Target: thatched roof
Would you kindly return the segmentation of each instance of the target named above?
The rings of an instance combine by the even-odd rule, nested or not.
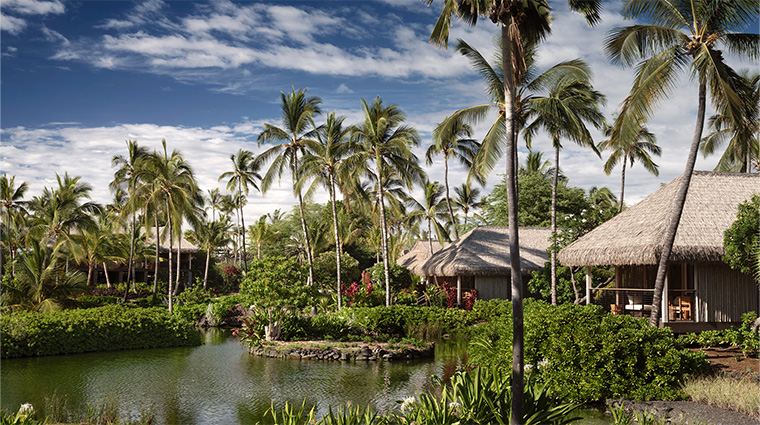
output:
[[[464,276],[487,275],[491,276],[508,275],[510,271],[508,235],[508,228],[503,226],[485,226],[475,228],[447,247],[437,252],[420,267],[421,271],[427,276]],[[548,260],[547,251],[552,230],[544,228],[520,227],[519,231],[521,266],[523,272],[542,269],[544,265]]]
[[[425,261],[431,256],[430,246],[431,240],[418,240],[410,249],[407,253],[398,258],[397,263],[398,264],[407,268],[414,273],[418,275],[423,274],[420,268]],[[432,242],[433,254],[441,249],[441,245],[437,240],[433,240]]]
[[[661,250],[660,245],[681,180],[680,176],[668,184],[595,229],[560,251],[558,258],[562,264],[570,266],[601,265],[634,265],[657,264]],[[738,205],[760,191],[760,174],[704,172],[697,171],[692,177],[670,260],[674,262],[719,262],[724,253],[723,242],[725,230],[735,221]]]
[[[169,242],[168,231],[165,231],[165,227],[159,227],[159,234],[161,235],[160,246],[160,252],[168,252],[169,248]],[[183,237],[181,244],[181,253],[197,253],[200,249]],[[146,243],[151,246],[155,244],[154,232],[152,228],[148,230]],[[179,239],[175,237],[172,242],[172,252],[176,252],[179,244]]]

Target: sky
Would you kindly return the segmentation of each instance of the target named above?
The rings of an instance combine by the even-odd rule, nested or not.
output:
[[[93,187],[92,199],[105,204],[113,198],[107,187],[116,169],[111,167],[112,156],[126,153],[126,140],[133,140],[150,149],[159,149],[164,138],[170,150],[178,149],[195,170],[201,190],[226,187],[217,177],[232,167],[230,156],[243,148],[257,154],[270,146],[256,144],[264,123],[281,126],[281,92],[306,88],[308,95],[321,97],[323,111],[345,116],[349,125],[361,121],[361,100],[380,97],[384,103],[398,105],[421,136],[422,143],[415,151],[424,166],[424,154],[436,125],[457,109],[489,102],[482,83],[467,61],[451,46],[443,50],[428,41],[440,11],[441,1],[374,0],[206,2],[161,0],[129,1],[2,0],[0,8],[0,171],[28,184],[27,198],[40,194],[44,186],[55,186],[56,173],[79,176]],[[634,70],[611,65],[601,49],[606,36],[613,27],[635,24],[619,15],[620,1],[604,2],[603,21],[590,29],[582,18],[568,11],[566,1],[549,1],[555,10],[551,34],[539,49],[538,67],[542,70],[564,60],[580,58],[588,62],[594,73],[594,87],[606,95],[605,116],[611,117],[630,90]],[[696,120],[697,87],[685,74],[671,96],[659,106],[649,126],[663,150],[658,178],[637,164],[626,171],[626,204],[635,203],[682,173]],[[592,151],[565,142],[559,164],[572,185],[586,188],[607,186],[618,195],[620,188],[620,168],[607,177],[601,169],[609,153],[599,158]],[[295,202],[288,174],[265,194],[250,193],[245,213],[247,222],[277,209],[290,210]],[[472,28],[455,21],[449,40],[463,39],[491,59],[498,27],[485,19]],[[550,140],[542,133],[533,143],[533,149],[544,152],[545,159],[553,159]],[[431,180],[443,181],[443,161],[439,158],[426,168]],[[696,170],[712,170],[719,156],[699,156]],[[462,184],[466,171],[453,164],[449,179],[451,186]],[[501,180],[503,165],[491,174],[485,193]],[[734,68],[745,69],[758,65],[734,61]],[[476,137],[483,137],[487,125],[476,126]],[[326,202],[327,194],[317,192],[313,201]],[[598,131],[592,131],[596,143],[604,139]],[[521,141],[521,162],[528,151]]]

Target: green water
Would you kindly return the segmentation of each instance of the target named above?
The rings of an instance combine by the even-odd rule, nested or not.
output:
[[[396,401],[429,390],[431,375],[443,377],[450,375],[464,362],[464,341],[444,340],[436,345],[435,360],[415,361],[346,363],[262,358],[249,355],[235,338],[225,331],[213,330],[204,333],[205,344],[198,347],[121,351],[62,356],[3,360],[0,366],[0,407],[14,411],[23,403],[31,403],[44,414],[45,399],[54,394],[66,400],[69,411],[81,414],[90,406],[117,403],[121,415],[135,418],[150,408],[159,424],[254,424],[258,421],[267,422],[263,417],[272,402],[279,408],[287,402],[300,405],[303,400],[323,412],[330,406],[352,405],[369,406],[383,412],[396,408]],[[606,420],[594,418],[596,413],[588,411],[583,424],[609,424]]]

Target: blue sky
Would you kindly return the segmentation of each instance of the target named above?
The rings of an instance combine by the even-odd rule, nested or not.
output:
[[[347,116],[347,123],[359,122],[361,98],[381,97],[386,104],[398,104],[421,135],[424,144],[416,151],[421,159],[436,124],[456,109],[487,102],[482,85],[464,58],[453,50],[439,49],[427,41],[440,9],[439,1],[428,7],[416,0],[359,0],[263,2],[120,1],[4,0],[0,3],[1,143],[0,169],[30,184],[29,197],[55,182],[55,173],[78,175],[94,186],[93,197],[100,202],[109,202],[108,183],[112,179],[111,156],[126,153],[125,140],[133,139],[150,148],[158,148],[165,138],[170,149],[179,149],[195,169],[203,190],[224,186],[216,178],[231,166],[229,157],[241,148],[261,152],[255,141],[264,123],[280,124],[280,92],[303,88],[322,99],[323,110]],[[610,66],[601,50],[604,37],[614,26],[629,25],[618,13],[619,1],[605,2],[603,23],[590,30],[580,17],[567,12],[567,1],[551,2],[555,9],[553,33],[540,48],[539,66],[546,68],[563,60],[579,57],[590,63],[595,74],[594,86],[607,96],[606,116],[612,115],[629,90],[633,71]],[[695,121],[697,91],[685,75],[680,86],[660,108],[649,126],[663,148],[660,178],[653,177],[636,165],[627,173],[626,202],[636,202],[682,172]],[[607,177],[601,170],[603,161],[590,152],[567,143],[560,164],[573,185],[584,187],[605,186],[619,192],[619,170]],[[253,218],[277,208],[288,209],[295,203],[287,177],[264,196],[251,194],[245,218]],[[491,58],[497,27],[486,20],[473,27],[455,23],[450,40],[463,39]],[[432,180],[442,180],[442,162],[426,167]],[[712,169],[718,157],[699,158],[696,169]],[[551,156],[549,140],[542,136],[533,146]],[[453,169],[450,179],[454,185],[462,181],[465,170]],[[489,180],[489,190],[503,172],[498,168]],[[752,64],[736,62],[736,68],[748,68]],[[318,193],[314,200],[324,202],[326,197]],[[481,137],[485,126],[476,129]]]

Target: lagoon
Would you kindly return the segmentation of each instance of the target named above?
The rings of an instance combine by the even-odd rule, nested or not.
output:
[[[341,406],[348,402],[355,406],[369,406],[384,413],[397,407],[396,401],[429,390],[431,376],[447,377],[466,361],[466,340],[442,340],[436,343],[435,360],[360,362],[356,363],[266,358],[250,355],[228,331],[212,329],[203,332],[204,345],[196,347],[137,350],[3,360],[0,366],[0,408],[16,411],[22,403],[31,403],[44,414],[45,398],[54,395],[67,400],[69,411],[82,414],[91,406],[115,403],[122,414],[137,419],[141,413],[151,410],[158,424],[241,424],[270,423],[263,415],[272,403],[280,409],[285,403],[315,405],[319,413],[325,413],[328,406]],[[609,424],[607,420],[588,410],[584,424]]]

